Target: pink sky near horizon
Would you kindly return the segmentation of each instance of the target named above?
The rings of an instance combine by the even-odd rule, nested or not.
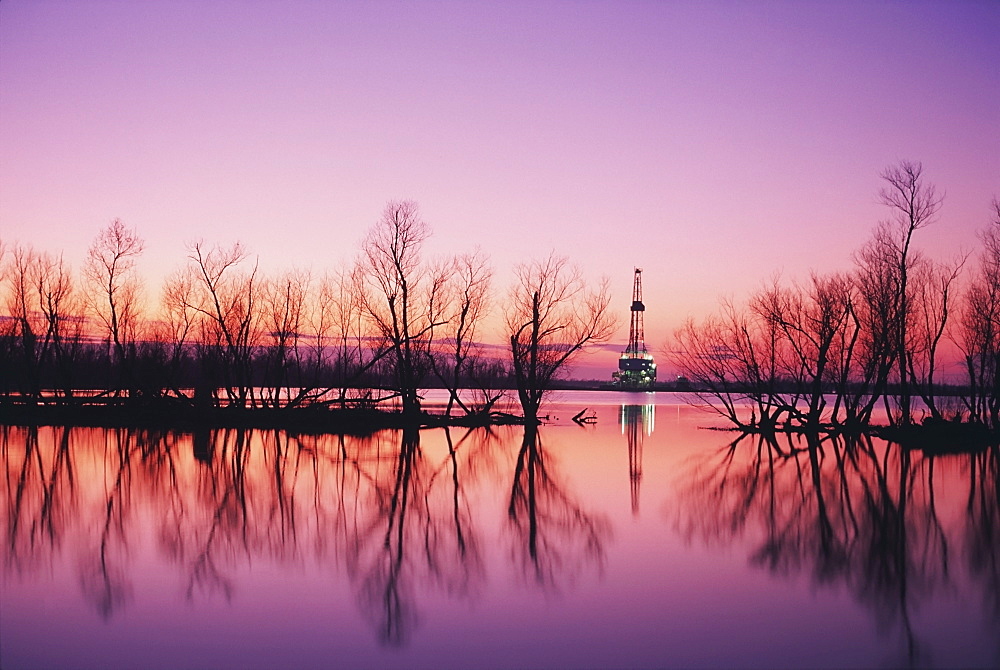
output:
[[[778,271],[790,279],[851,268],[851,255],[887,211],[877,203],[878,172],[901,159],[918,160],[946,198],[938,223],[920,232],[916,244],[941,261],[976,245],[976,232],[988,223],[990,201],[1000,188],[1000,2],[529,2],[71,2],[6,0],[0,4],[0,238],[64,254],[77,269],[96,232],[118,216],[147,240],[140,266],[154,304],[162,278],[185,261],[185,243],[201,238],[210,243],[245,242],[268,272],[294,266],[321,271],[351,262],[367,229],[390,199],[414,199],[434,231],[428,256],[482,248],[493,258],[498,298],[504,295],[514,264],[556,252],[571,257],[592,279],[609,276],[624,320],[618,341],[625,343],[633,266],[644,267],[647,342],[655,351],[685,318],[713,312],[721,295],[742,296]]]

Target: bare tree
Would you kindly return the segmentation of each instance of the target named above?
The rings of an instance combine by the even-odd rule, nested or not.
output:
[[[362,270],[364,289],[360,295],[365,313],[385,342],[393,365],[394,386],[400,396],[403,414],[412,417],[420,412],[418,389],[429,367],[428,339],[434,328],[443,323],[435,320],[436,312],[435,304],[441,296],[445,277],[443,272],[433,272],[421,261],[421,250],[430,233],[429,228],[419,215],[416,203],[409,201],[389,202],[380,219],[369,231],[364,243]]]
[[[678,370],[681,376],[688,380],[696,397],[705,401],[703,406],[719,413],[736,426],[744,425],[740,415],[738,404],[742,396],[742,384],[737,380],[733,370],[733,360],[726,342],[725,325],[718,316],[711,315],[699,323],[689,317],[674,334],[671,346],[664,351],[665,356]]]
[[[283,392],[287,400],[291,400],[291,381],[288,374],[290,368],[300,372],[302,368],[301,351],[299,345],[305,320],[306,301],[311,278],[308,272],[290,271],[276,279],[266,282],[263,293],[264,313],[264,327],[271,340],[266,373],[272,393],[271,401],[274,406],[279,406]],[[297,398],[303,397],[310,389],[304,388],[299,374]]]
[[[40,392],[40,358],[38,348],[38,337],[43,328],[35,308],[33,274],[39,261],[39,254],[31,248],[15,245],[10,252],[10,260],[5,264],[4,274],[9,285],[7,300],[7,308],[12,324],[10,331],[12,374],[8,384],[18,384],[22,393],[37,396]]]
[[[778,388],[781,338],[779,326],[775,320],[763,319],[737,306],[729,299],[723,301],[720,313],[709,317],[699,324],[690,319],[675,335],[674,346],[667,356],[690,381],[696,395],[706,401],[706,405],[740,427],[752,426],[773,429],[783,413],[789,412],[793,401],[782,397]],[[751,402],[751,417],[745,417],[739,412],[745,400]]]
[[[1000,426],[1000,198],[994,198],[992,205],[992,222],[980,235],[983,245],[974,274],[964,298],[961,319],[961,333],[959,345],[963,353],[970,389],[966,404],[972,421],[990,424],[994,427]]]
[[[327,375],[327,370],[332,371],[338,394],[337,401],[346,401],[350,385],[358,382],[361,375],[366,370],[371,359],[371,347],[367,346],[362,296],[363,288],[363,273],[360,266],[356,266],[350,271],[340,269],[333,274],[326,275],[321,279],[317,296],[309,317],[310,326],[314,335],[312,373],[316,386],[325,386],[318,381]]]
[[[948,328],[954,305],[954,286],[967,259],[966,255],[948,263],[937,263],[928,259],[918,265],[912,278],[913,294],[912,302],[914,322],[910,332],[907,361],[908,373],[913,386],[935,419],[942,419],[942,413],[937,401],[936,384],[936,374],[938,370],[938,354],[941,342]]]
[[[320,278],[313,300],[310,302],[306,315],[309,328],[313,336],[313,343],[309,366],[309,375],[312,385],[321,385],[319,380],[323,378],[329,356],[328,349],[333,339],[334,329],[334,317],[338,303],[337,275],[326,274]]]
[[[135,230],[127,227],[121,220],[116,218],[98,234],[88,251],[84,267],[84,275],[90,285],[90,308],[107,332],[112,363],[118,368],[119,380],[132,385],[130,362],[133,357],[139,314],[139,278],[135,271],[136,261],[144,249],[144,243]]]
[[[176,271],[168,277],[164,285],[161,300],[161,312],[165,330],[165,339],[169,342],[168,367],[168,381],[172,384],[173,390],[178,396],[182,395],[179,386],[179,377],[187,346],[195,328],[200,308],[199,298],[196,288],[199,277],[195,272],[194,268],[189,265]]]
[[[82,311],[74,294],[71,271],[61,255],[56,258],[46,253],[39,255],[35,266],[34,281],[39,310],[44,320],[44,331],[41,358],[45,358],[47,352],[51,350],[56,374],[66,398],[72,395],[74,368],[78,357],[83,325]]]
[[[784,404],[790,416],[811,430],[818,430],[826,407],[827,382],[835,379],[834,366],[838,356],[838,347],[843,341],[842,332],[849,319],[851,299],[851,287],[849,278],[837,275],[826,277],[813,275],[807,288],[782,288],[776,283],[751,299],[752,310],[779,330],[781,335],[781,348],[778,354],[781,376],[792,385],[793,394]],[[799,400],[805,401],[805,412],[799,408]]]
[[[856,272],[855,277],[858,299],[854,304],[853,316],[859,327],[852,374],[854,381],[844,400],[848,423],[863,425],[867,424],[878,401],[884,398],[888,388],[889,378],[898,358],[898,332],[901,315],[898,297],[899,278],[895,244],[889,226],[880,224],[865,245],[855,253]]]
[[[511,289],[505,313],[505,319],[518,395],[526,423],[536,423],[542,400],[554,381],[587,345],[606,341],[613,333],[617,324],[609,309],[610,297],[607,280],[603,280],[596,290],[589,290],[578,269],[570,266],[565,258],[551,254],[545,259],[516,267],[517,282]]]
[[[892,210],[892,218],[882,225],[887,228],[887,238],[891,243],[896,281],[894,298],[897,323],[895,329],[895,356],[898,373],[900,421],[904,424],[911,423],[911,382],[907,365],[908,333],[912,310],[909,282],[910,272],[915,260],[911,247],[913,234],[934,221],[943,201],[943,196],[938,194],[934,186],[924,181],[922,164],[903,159],[898,165],[886,168],[880,175],[885,183],[879,194],[881,202]]]
[[[9,316],[0,332],[2,339],[2,372],[0,376],[0,386],[8,390],[17,385],[22,393],[37,397],[44,387],[60,387],[65,395],[71,395],[73,367],[81,348],[83,321],[80,305],[74,294],[71,270],[61,257],[17,245],[10,250],[9,259],[0,266],[0,285],[7,284],[6,306]]]
[[[203,365],[211,365],[213,354],[218,356],[221,376],[230,402],[243,406],[255,403],[252,382],[252,356],[260,335],[258,305],[260,290],[257,280],[257,265],[247,274],[238,273],[237,268],[249,255],[243,245],[237,242],[227,249],[218,247],[208,250],[201,241],[189,245],[189,256],[199,277],[199,296],[186,305],[202,315],[205,320],[202,325],[202,345],[210,347],[203,358]],[[214,386],[213,371],[208,369],[207,376]]]
[[[450,392],[446,412],[449,417],[455,404],[468,414],[474,410],[461,399],[458,393],[464,378],[469,379],[474,371],[469,358],[474,358],[477,346],[475,339],[480,321],[487,311],[492,275],[486,256],[480,249],[472,253],[463,254],[455,258],[452,264],[451,277],[448,293],[445,335],[446,341],[432,358],[435,374]],[[499,395],[484,398],[484,407],[487,411]]]

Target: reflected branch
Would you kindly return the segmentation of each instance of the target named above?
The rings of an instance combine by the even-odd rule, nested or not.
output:
[[[135,435],[131,431],[117,430],[111,432],[117,458],[117,469],[114,482],[107,494],[99,544],[96,555],[83,559],[80,570],[80,585],[85,597],[95,608],[101,618],[107,621],[132,599],[132,587],[125,568],[111,558],[119,558],[113,550],[117,549],[123,553],[126,549],[126,517],[131,503],[131,457]],[[122,544],[119,548],[111,543],[116,540]]]
[[[536,426],[526,426],[521,447],[516,460],[507,514],[509,526],[513,532],[513,555],[515,563],[521,566],[521,572],[543,590],[559,590],[560,583],[572,583],[589,564],[602,569],[605,558],[604,544],[610,536],[611,526],[607,519],[586,512],[575,499],[558,484],[546,462],[546,454],[541,444]]]
[[[846,584],[856,601],[872,611],[879,631],[899,630],[907,664],[921,661],[923,651],[914,633],[913,616],[923,601],[950,581],[950,536],[938,513],[935,459],[885,442],[877,448],[869,436],[851,437],[808,434],[797,438],[788,435],[789,446],[779,446],[774,439],[761,436],[750,446],[742,437],[713,454],[694,461],[683,497],[687,511],[680,516],[680,528],[686,537],[698,536],[708,543],[731,543],[759,531],[763,539],[750,554],[750,562],[782,575],[807,570],[818,585]],[[970,467],[969,527],[969,556],[977,556],[986,592],[995,594],[1000,578],[996,571],[996,472],[983,469],[992,452],[962,457],[981,460]]]

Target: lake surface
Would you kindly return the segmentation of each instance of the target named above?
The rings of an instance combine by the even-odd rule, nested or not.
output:
[[[674,394],[564,392],[547,408],[551,421],[526,441],[522,427],[420,432],[419,437],[386,430],[368,438],[293,435],[271,431],[222,431],[191,434],[76,428],[3,428],[0,500],[3,537],[0,612],[0,665],[4,668],[217,667],[1000,667],[1000,469],[996,451],[931,458],[877,441],[807,443],[783,439],[773,444],[703,427],[723,426],[714,415],[686,405]],[[580,427],[569,419],[586,407],[597,422]]]

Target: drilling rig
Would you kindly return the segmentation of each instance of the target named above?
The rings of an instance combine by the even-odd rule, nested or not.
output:
[[[619,387],[629,389],[651,388],[655,382],[656,376],[656,366],[652,354],[648,353],[644,340],[644,315],[645,307],[642,301],[641,268],[636,268],[634,274],[633,300],[631,306],[631,313],[629,343],[619,360],[619,370],[613,374],[614,384]]]

